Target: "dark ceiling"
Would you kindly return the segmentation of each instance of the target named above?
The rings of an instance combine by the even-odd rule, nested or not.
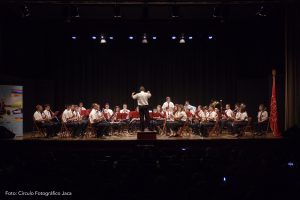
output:
[[[30,13],[27,19],[38,20],[64,20],[68,16],[74,19],[74,9],[78,9],[79,17],[74,20],[113,20],[116,12],[116,6],[120,10],[121,16],[120,20],[138,20],[142,19],[157,20],[171,20],[175,8],[179,17],[176,19],[189,20],[208,20],[213,18],[214,8],[217,7],[219,14],[222,17],[227,20],[240,20],[256,18],[259,17],[256,14],[262,5],[264,7],[264,11],[269,18],[281,16],[282,12],[282,1],[276,0],[256,1],[245,1],[247,0],[233,1],[228,0],[216,1],[209,0],[203,1],[190,1],[186,0],[176,1],[159,1],[155,0],[147,1],[91,1],[75,0],[71,1],[45,0],[34,0],[28,1],[13,0],[9,1],[1,1],[0,15],[2,20],[21,19],[24,11],[24,5],[26,5]]]

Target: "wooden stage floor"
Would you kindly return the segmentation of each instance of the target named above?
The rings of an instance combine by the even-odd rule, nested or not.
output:
[[[254,136],[252,133],[248,132],[244,135],[240,137],[235,137],[228,133],[223,133],[220,135],[211,135],[208,137],[202,137],[198,135],[191,134],[190,136],[176,137],[171,137],[164,135],[157,135],[157,140],[161,140],[170,141],[174,140],[178,141],[183,140],[187,141],[190,140],[194,141],[197,140],[199,141],[204,140],[241,140],[248,139],[246,140],[252,139],[256,140],[261,139],[280,139],[276,137],[271,133],[268,133],[262,136]],[[128,134],[120,136],[112,135],[114,136],[107,136],[99,138],[88,138],[84,137],[70,138],[61,138],[57,136],[56,137],[46,138],[35,136],[33,132],[28,132],[30,133],[25,133],[24,136],[14,138],[14,140],[45,140],[45,141],[49,140],[49,141],[53,140],[74,141],[133,141],[137,140],[137,136],[136,134],[128,135]]]

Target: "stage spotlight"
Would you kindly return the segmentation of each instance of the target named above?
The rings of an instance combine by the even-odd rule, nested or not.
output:
[[[177,6],[176,4],[172,6],[172,10],[171,17],[174,18],[179,18],[179,9],[178,4]]]
[[[182,151],[186,151],[188,149],[184,148],[181,148]]]
[[[135,38],[132,36],[127,37],[130,39],[128,40],[133,40]]]
[[[147,44],[148,42],[146,33],[144,33],[142,38],[142,42],[143,44]]]
[[[193,36],[189,36],[188,39],[191,40],[193,39]]]
[[[212,40],[213,38],[212,34],[211,36],[210,34],[208,37],[209,40]]]
[[[158,38],[155,36],[153,36],[152,39],[155,40]]]
[[[22,8],[22,18],[29,17],[31,13],[30,12],[29,6],[25,4]]]
[[[267,16],[264,6],[261,6],[257,12],[256,15],[260,17],[266,17]]]
[[[293,162],[291,162],[291,161],[287,163],[288,167],[293,168],[295,166]]]
[[[76,40],[78,38],[75,36],[70,37],[74,40]]]
[[[96,36],[92,36],[92,39],[95,40],[98,38]]]
[[[100,37],[100,42],[101,44],[105,44],[106,42],[105,36],[102,34]]]
[[[227,178],[224,176],[222,180],[225,184],[227,182]]]
[[[184,34],[182,34],[179,41],[180,44],[184,44],[185,43],[185,39]]]
[[[173,36],[171,37],[173,41],[174,40],[176,39],[176,36]]]
[[[109,39],[112,40],[115,38],[113,36],[109,36]]]

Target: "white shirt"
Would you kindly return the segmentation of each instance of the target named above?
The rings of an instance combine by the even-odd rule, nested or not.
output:
[[[174,121],[174,116],[172,111],[167,111],[165,112],[166,116],[166,120],[169,121]]]
[[[141,92],[134,95],[132,95],[133,100],[134,99],[138,99],[137,100],[139,106],[149,105],[148,100],[151,96],[151,93],[149,92],[145,93],[147,92],[142,91]]]
[[[46,110],[43,111],[45,112],[43,112],[46,117],[46,119],[51,119],[52,117],[50,111]]]
[[[65,124],[68,120],[68,119],[73,117],[73,114],[71,110],[65,109],[62,115],[62,120]]]
[[[79,112],[84,111],[82,110],[86,110],[86,108],[84,107],[79,107]]]
[[[268,112],[266,111],[259,111],[257,116],[258,120],[258,122],[263,122],[267,120],[268,120]]]
[[[36,122],[37,121],[41,121],[45,119],[45,114],[38,111],[36,111],[33,116]]]
[[[205,114],[203,110],[200,110],[197,114],[200,119],[201,120],[205,120],[206,115]]]
[[[238,112],[237,111],[236,118],[237,120],[244,121],[248,121],[248,117],[247,112],[242,112],[244,113]]]
[[[186,108],[193,112],[197,111],[196,110],[196,107],[189,104],[190,105],[186,105]]]
[[[210,112],[208,112],[208,120],[211,121],[216,121],[217,120],[217,116],[218,116],[216,112],[214,111]]]
[[[165,102],[164,104],[163,102],[162,108],[163,110],[167,110],[165,109],[169,107],[170,110],[173,110],[174,108],[175,107],[173,102]]]
[[[120,110],[120,113],[125,113],[127,114],[131,111],[127,109],[124,109]]]
[[[113,111],[110,109],[104,109],[103,112],[109,114],[109,118],[110,117],[113,115]]]
[[[93,109],[92,110],[89,115],[89,120],[91,124],[95,123],[95,120],[100,119],[103,115],[103,113],[97,110]]]
[[[230,118],[233,117],[233,111],[231,109],[227,109],[226,111],[225,109],[226,116]]]
[[[179,113],[179,111],[175,113],[175,118],[180,118],[181,121],[186,121],[187,119],[187,115],[185,111],[180,111]]]

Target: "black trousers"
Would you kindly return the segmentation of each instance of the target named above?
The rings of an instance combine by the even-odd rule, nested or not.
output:
[[[149,109],[148,105],[144,105],[146,106],[139,106],[139,110],[140,122],[140,127],[141,131],[144,131],[145,128],[149,128],[150,120]]]
[[[255,122],[253,125],[254,131],[258,133],[266,133],[268,124],[268,121],[263,121],[265,122]]]

